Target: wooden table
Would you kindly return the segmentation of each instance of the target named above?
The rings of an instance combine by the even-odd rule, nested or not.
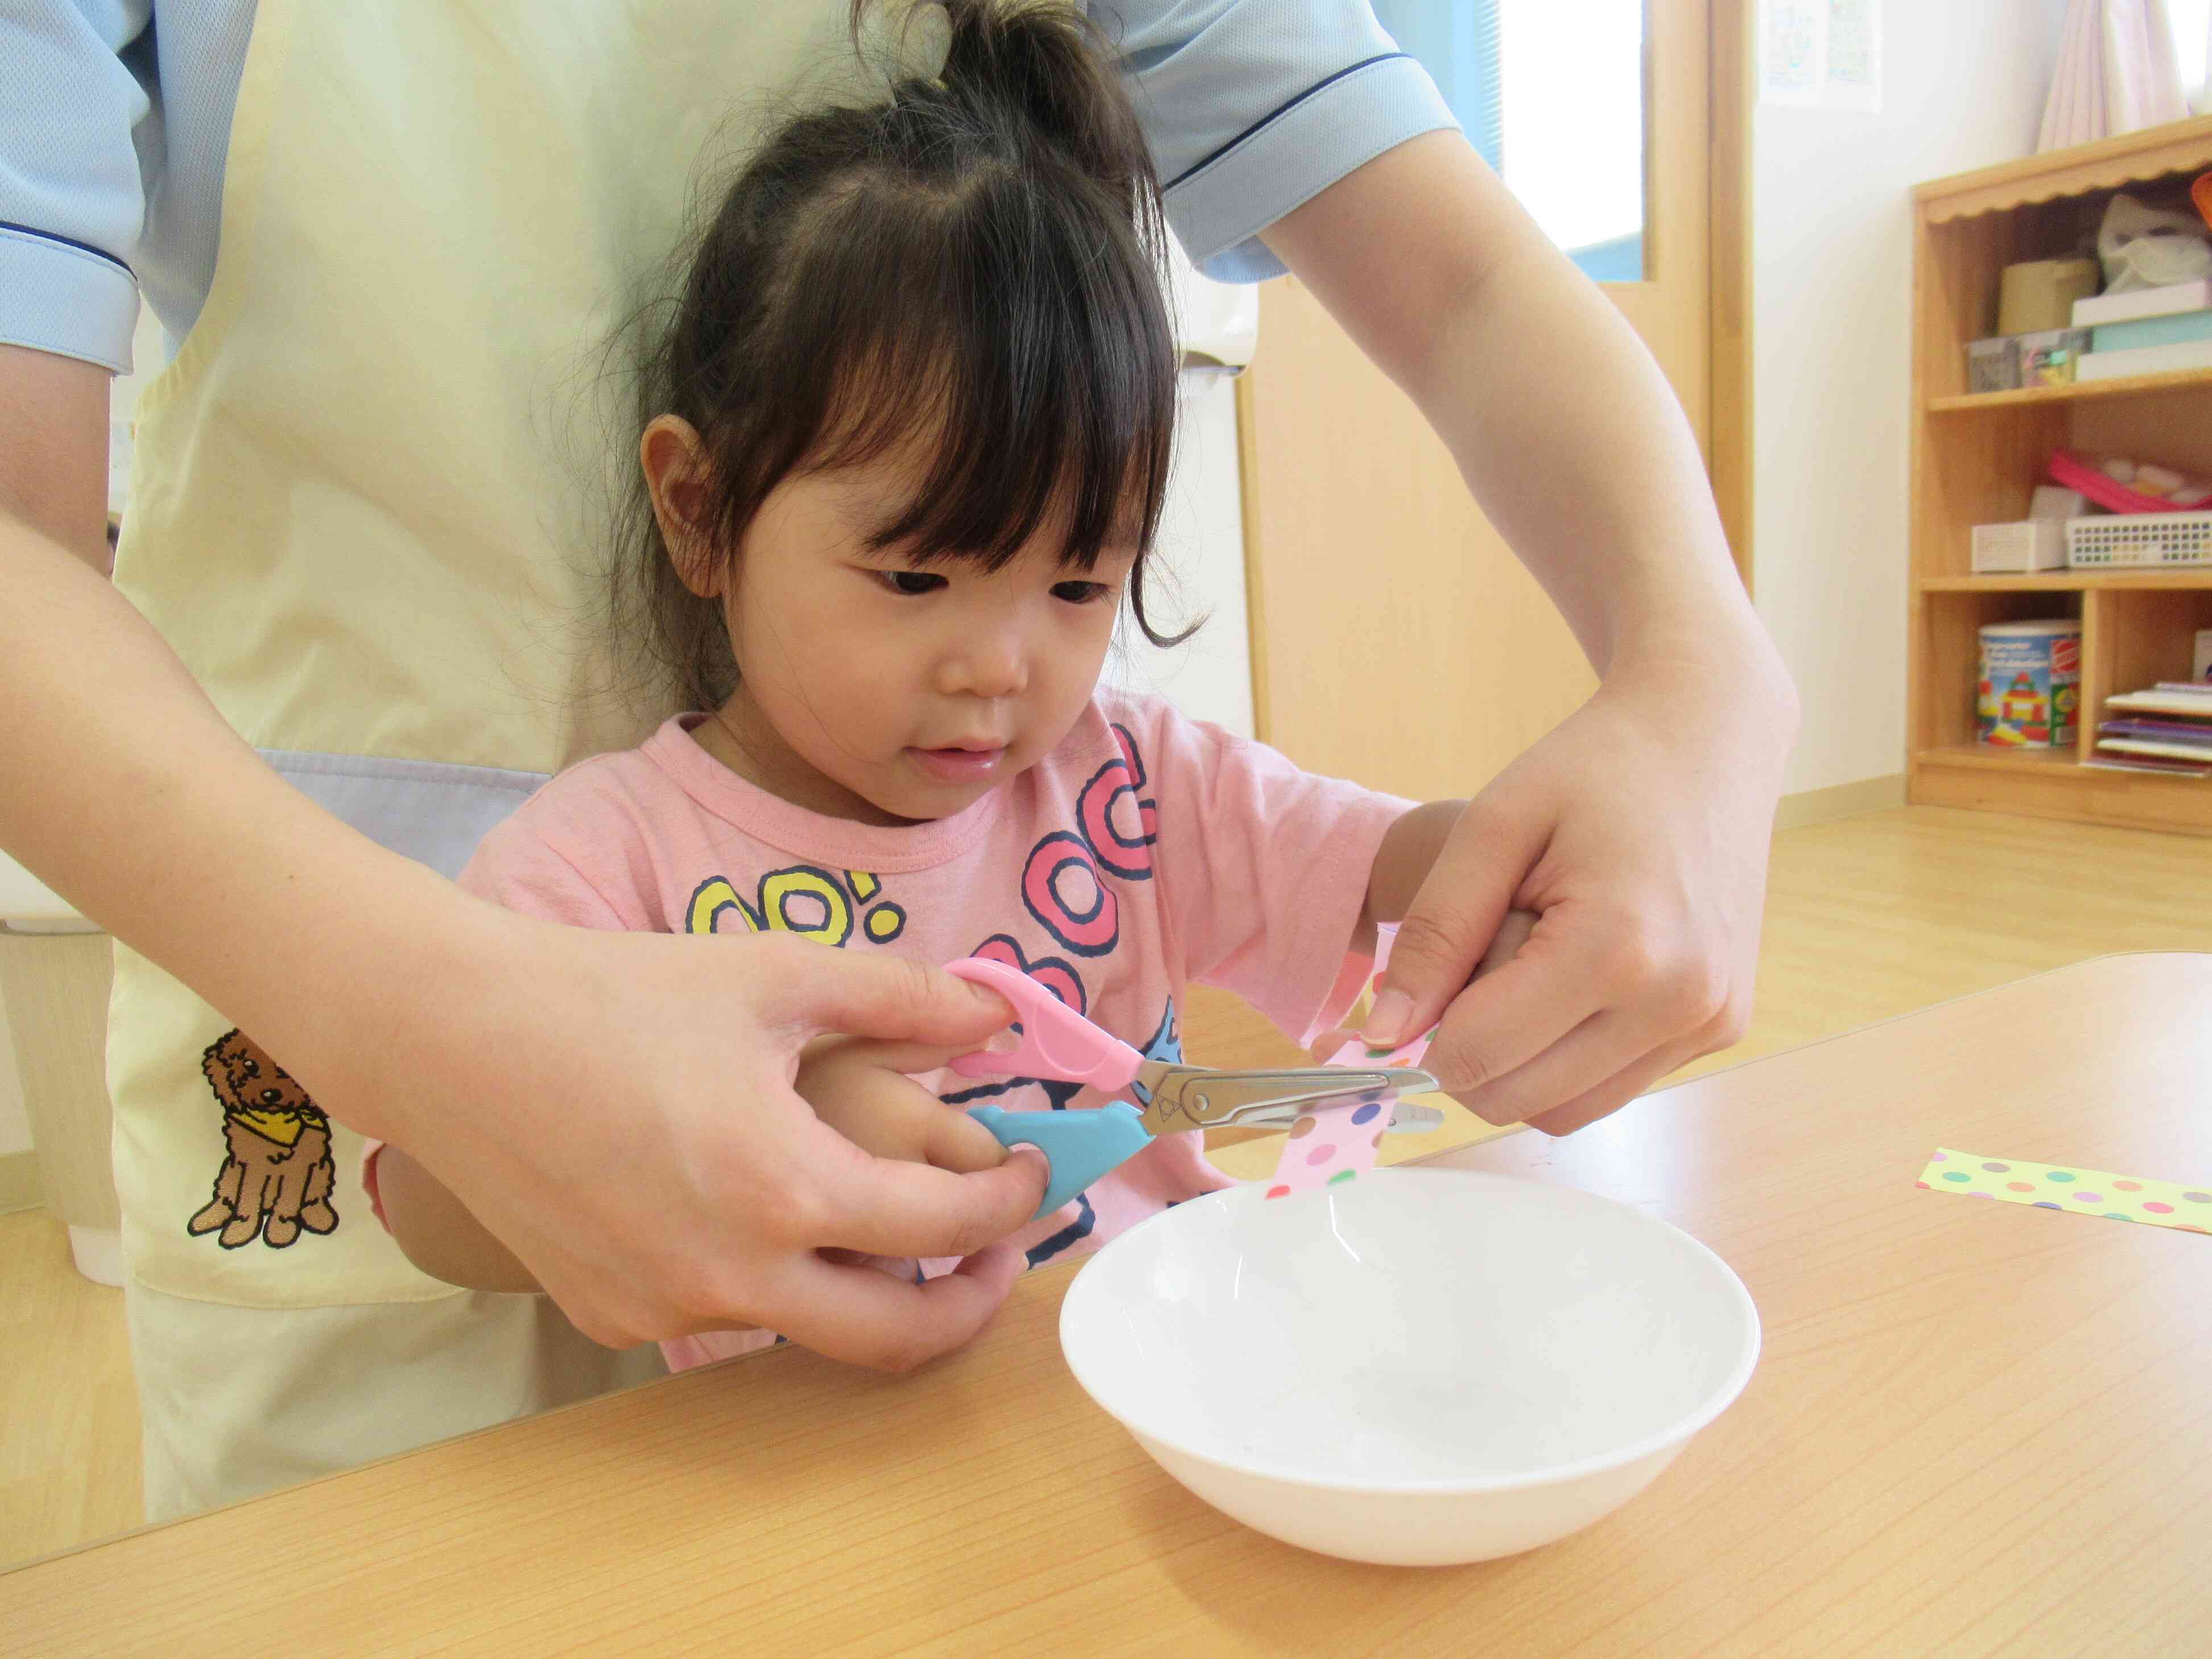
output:
[[[2160,1178],[2212,1181],[2212,957],[2166,954],[2094,961],[1666,1091],[1564,1142],[1525,1133],[1453,1155],[1453,1163],[1583,1186],[1647,1208],[1703,1237],[1743,1275],[1765,1317],[1765,1352],[1747,1394],[1645,1495],[1595,1528],[1528,1556],[1453,1570],[1382,1570],[1305,1554],[1241,1528],[1183,1492],[1077,1390],[1056,1350],[1065,1270],[1033,1274],[969,1351],[904,1381],[861,1375],[788,1349],[652,1385],[36,1564],[0,1577],[0,1651],[52,1654],[690,1654],[1172,1655],[2097,1656],[2212,1654],[2212,1237],[1920,1191],[1915,1181],[1936,1146]]]

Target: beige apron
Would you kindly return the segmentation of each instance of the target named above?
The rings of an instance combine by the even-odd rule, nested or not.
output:
[[[775,97],[826,95],[868,84],[847,35],[847,0],[442,0],[436,4],[264,0],[246,63],[230,143],[217,267],[204,311],[140,407],[135,479],[116,577],[237,729],[296,784],[377,839],[447,872],[544,775],[586,753],[635,741],[659,713],[599,696],[605,663],[595,647],[611,482],[636,463],[620,359],[599,349],[665,270],[702,180],[721,177]],[[326,1389],[378,1399],[380,1367],[435,1369],[430,1308],[394,1326],[392,1304],[441,1304],[441,1321],[507,1320],[527,1349],[547,1324],[538,1299],[468,1297],[414,1271],[379,1227],[357,1183],[358,1143],[229,1021],[129,951],[118,950],[109,1052],[117,1173],[148,1434],[149,1510],[156,1514],[314,1471],[316,1423],[346,1419],[293,1395]],[[334,1435],[331,1467],[574,1391],[553,1382],[541,1392]],[[261,1455],[240,1448],[283,1389],[289,1443]],[[289,1352],[264,1316],[241,1337],[236,1310],[309,1310]],[[357,1334],[330,1310],[385,1304]],[[464,1357],[463,1370],[514,1363],[489,1351]],[[227,1413],[220,1395],[234,1374],[240,1402]]]

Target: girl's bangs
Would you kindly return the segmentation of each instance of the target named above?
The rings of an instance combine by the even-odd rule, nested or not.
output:
[[[1049,526],[1068,564],[1088,571],[1107,547],[1148,548],[1158,523],[1171,453],[1177,369],[1159,262],[1123,206],[1041,198],[1031,183],[1005,173],[934,213],[896,220],[866,210],[865,187],[846,199],[854,226],[816,237],[792,278],[802,285],[788,319],[808,336],[785,361],[815,363],[811,440],[793,470],[818,471],[890,459],[908,463],[916,477],[913,498],[871,534],[873,547],[898,549],[919,562],[971,558],[996,571]]]

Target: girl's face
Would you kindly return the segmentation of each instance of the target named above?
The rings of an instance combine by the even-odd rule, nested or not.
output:
[[[1036,763],[1064,738],[1094,692],[1135,549],[1107,550],[1088,574],[1063,564],[1051,520],[1013,561],[994,574],[964,561],[918,566],[896,549],[871,550],[870,530],[896,519],[915,489],[909,472],[886,462],[787,478],[769,495],[711,590],[720,600],[741,678],[737,693],[696,734],[703,747],[741,775],[793,804],[826,815],[877,823],[936,819],[957,813]],[[657,503],[668,500],[647,434],[647,462]]]

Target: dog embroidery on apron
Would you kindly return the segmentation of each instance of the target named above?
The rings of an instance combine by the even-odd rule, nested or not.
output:
[[[270,1248],[289,1248],[303,1231],[325,1236],[336,1230],[340,1218],[330,1201],[334,1176],[328,1118],[297,1082],[240,1030],[232,1029],[205,1048],[201,1066],[222,1109],[226,1152],[215,1181],[213,1200],[188,1221],[186,1231],[196,1237],[220,1229],[219,1243],[234,1250],[260,1237]]]

